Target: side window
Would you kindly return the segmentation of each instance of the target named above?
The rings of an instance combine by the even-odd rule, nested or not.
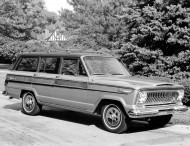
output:
[[[67,58],[63,60],[62,67],[62,74],[67,75],[82,75],[86,76],[87,75],[84,69],[84,67],[83,67],[81,62],[79,61],[77,60],[79,59],[67,59]]]
[[[30,57],[24,57],[24,59],[23,57],[15,70],[19,71],[23,71],[36,72],[37,70],[38,62],[38,58],[37,57],[33,57],[29,58]]]
[[[49,73],[53,74],[57,74],[59,69],[60,58],[52,57],[53,58],[49,57],[44,57],[41,59],[40,68],[39,72]]]

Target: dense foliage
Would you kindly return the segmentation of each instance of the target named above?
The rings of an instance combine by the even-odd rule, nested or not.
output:
[[[118,42],[120,38],[119,34],[121,34],[121,28],[123,27],[120,20],[119,20],[117,16],[119,15],[123,15],[123,7],[127,2],[127,0],[112,0],[108,2],[101,2],[101,0],[96,0],[92,1],[88,0],[72,0],[68,2],[74,7],[74,11],[64,10],[61,13],[61,19],[65,28],[69,31],[73,33],[70,34],[74,36],[72,40],[74,44],[80,44],[80,46],[86,49],[90,49],[97,50],[104,48],[109,49],[109,50],[115,47],[115,43],[117,43]]]
[[[189,76],[188,72],[190,67],[188,55],[189,53],[190,39],[190,9],[182,8],[181,5],[175,6],[161,7],[163,6],[158,4],[151,7],[146,5],[142,10],[133,5],[127,8],[126,9],[126,13],[120,18],[127,24],[123,27],[122,40],[122,46],[120,52],[122,51],[122,57],[131,70],[138,74],[149,75],[170,76],[168,77],[176,78],[176,74],[183,73]]]
[[[55,26],[57,26],[58,18],[59,17],[55,14],[46,10],[45,7],[43,0],[1,0],[0,3],[0,62],[6,63],[10,63],[14,61],[18,53],[22,52],[41,51],[48,50],[47,44],[45,42],[42,36],[43,31],[44,33],[45,28],[51,29],[55,29]]]
[[[42,13],[44,6],[43,2],[38,0],[33,1],[31,0],[2,0],[4,1],[0,6],[0,29],[1,35],[15,40],[28,40],[36,38],[36,34],[41,33],[42,30],[45,26],[45,22]]]

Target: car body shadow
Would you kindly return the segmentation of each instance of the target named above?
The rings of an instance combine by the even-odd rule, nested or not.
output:
[[[14,104],[9,104],[4,106],[3,108],[5,109],[9,109],[17,111],[19,111],[23,108],[22,107],[21,103],[12,103]]]
[[[147,131],[154,130],[158,129],[163,128],[163,127],[156,127],[156,125],[152,127],[149,127],[151,126],[147,123],[149,122],[143,121],[138,121],[134,120],[133,122],[132,120],[129,130],[128,129],[127,133],[132,133],[143,132]],[[168,127],[173,125],[170,121],[169,124],[165,125],[164,127]]]
[[[80,124],[87,125],[94,125],[98,127],[101,127],[100,117],[98,116],[96,116],[88,114],[72,111],[61,109],[56,108],[48,107],[45,106],[41,112],[40,115],[43,116],[56,119],[61,120],[67,121]]]
[[[101,117],[97,115],[93,115],[72,111],[61,109],[51,107],[43,106],[42,110],[39,116],[42,116],[59,120],[61,120],[76,123],[85,125],[89,126],[91,125],[95,125],[96,127],[101,129],[104,130],[104,127],[101,120]],[[149,127],[147,122],[139,121],[132,121],[129,129],[125,134],[127,134],[141,132],[158,129],[156,127],[152,128],[153,127]],[[4,108],[18,111],[21,111],[22,107],[21,103],[15,103],[13,104],[5,105]],[[172,126],[173,124],[171,123],[166,126]]]

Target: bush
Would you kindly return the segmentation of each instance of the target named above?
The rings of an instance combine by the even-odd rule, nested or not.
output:
[[[181,80],[179,83],[184,86],[185,90],[185,95],[182,101],[184,105],[190,106],[190,79],[185,79],[187,80]]]

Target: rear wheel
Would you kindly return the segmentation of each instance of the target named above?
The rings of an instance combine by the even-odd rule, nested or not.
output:
[[[106,130],[110,132],[117,133],[122,133],[126,131],[128,127],[128,126],[127,122],[128,123],[126,119],[126,117],[119,105],[113,104],[110,104],[103,106],[101,113],[101,116],[103,124]]]
[[[22,97],[22,111],[24,114],[31,115],[36,115],[40,113],[41,109],[41,105],[38,104],[35,97],[32,93],[29,92],[25,93]]]
[[[168,124],[171,119],[172,115],[166,115],[164,116],[154,117],[149,119],[148,122],[150,127],[159,127],[157,128],[162,127],[163,127],[167,124]]]

